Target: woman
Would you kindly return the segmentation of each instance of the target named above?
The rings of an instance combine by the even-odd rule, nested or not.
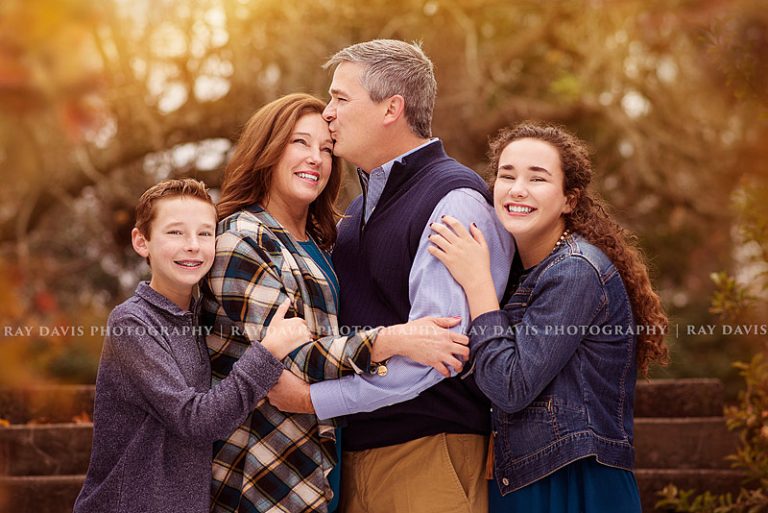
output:
[[[375,363],[398,353],[440,370],[446,363],[458,369],[462,364],[459,358],[468,356],[467,338],[444,330],[458,322],[450,319],[422,319],[406,325],[363,331],[340,337],[336,317],[338,286],[327,252],[336,238],[334,203],[341,184],[339,163],[333,156],[333,142],[326,122],[322,118],[323,102],[309,95],[293,94],[272,102],[258,111],[248,122],[225,173],[218,210],[219,220],[215,260],[205,288],[205,321],[213,330],[207,338],[215,383],[224,378],[250,342],[262,338],[278,306],[288,297],[294,313],[304,319],[316,341],[295,350],[286,365],[292,373],[310,382],[338,378],[347,373],[375,370]],[[231,436],[214,447],[212,511],[253,511],[326,512],[331,494],[326,477],[336,460],[332,424],[320,424],[314,415],[283,413],[264,401]]]
[[[633,465],[633,397],[637,368],[646,375],[651,361],[666,362],[667,349],[662,338],[668,322],[649,280],[647,270],[633,237],[616,223],[588,187],[593,173],[585,144],[563,129],[545,124],[525,123],[500,132],[490,146],[491,168],[495,171],[494,204],[497,217],[516,241],[522,266],[521,274],[512,280],[509,299],[501,311],[488,270],[488,252],[483,236],[475,226],[467,230],[450,217],[433,226],[431,253],[443,262],[466,292],[471,313],[470,346],[478,385],[493,402],[494,473],[504,498],[496,511],[553,512],[641,512]]]

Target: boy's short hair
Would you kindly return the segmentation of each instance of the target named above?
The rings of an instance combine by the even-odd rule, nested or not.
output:
[[[151,187],[142,194],[136,207],[136,216],[135,227],[148,241],[150,238],[151,224],[154,219],[155,213],[154,205],[158,200],[182,196],[196,198],[210,204],[215,208],[215,205],[207,190],[206,186],[203,182],[189,178],[183,179],[171,179],[163,181]]]

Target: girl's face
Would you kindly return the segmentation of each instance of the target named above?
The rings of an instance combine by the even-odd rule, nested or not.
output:
[[[549,143],[534,138],[524,138],[512,142],[505,147],[500,156],[496,180],[494,186],[494,203],[496,214],[507,231],[513,235],[519,244],[539,243],[557,239],[563,231],[565,226],[563,214],[571,212],[571,207],[564,193],[564,176],[558,150]]]

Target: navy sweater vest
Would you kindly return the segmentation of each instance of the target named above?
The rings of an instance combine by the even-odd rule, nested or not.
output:
[[[362,223],[364,197],[360,196],[352,202],[339,226],[338,238],[332,256],[340,287],[339,321],[342,326],[356,328],[407,323],[410,308],[409,291],[409,274],[425,226],[438,202],[451,190],[462,188],[475,189],[491,202],[487,187],[476,173],[447,156],[440,141],[424,147],[393,166],[379,202],[367,223]],[[485,434],[489,432],[489,403],[471,378],[456,378],[446,379],[409,401],[383,408],[373,412],[350,415],[342,440],[344,450],[361,450],[397,444],[439,433],[462,433]]]

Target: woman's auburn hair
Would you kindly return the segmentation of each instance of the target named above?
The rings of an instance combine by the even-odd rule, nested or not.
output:
[[[502,151],[513,141],[527,138],[539,140],[550,144],[558,151],[564,176],[564,193],[573,209],[571,213],[564,214],[566,229],[580,234],[589,242],[599,248],[611,260],[621,276],[628,294],[637,326],[645,328],[638,334],[637,357],[638,367],[642,375],[647,377],[650,363],[654,362],[664,365],[669,363],[669,351],[664,339],[668,326],[668,320],[658,295],[652,288],[645,259],[638,245],[636,236],[613,220],[602,200],[588,187],[594,175],[587,145],[563,127],[546,123],[526,121],[513,127],[503,129],[490,141],[489,158],[489,176],[496,176]]]
[[[274,172],[290,140],[291,135],[298,120],[306,114],[322,114],[326,104],[319,99],[307,94],[297,93],[284,96],[260,108],[247,122],[224,173],[221,189],[221,197],[217,207],[218,219],[222,220],[234,213],[256,203],[263,205],[267,203]],[[341,184],[341,173],[340,160],[333,155],[329,181],[317,199],[310,204],[306,230],[323,250],[329,250],[335,242],[337,234],[336,222],[340,215],[335,206]]]

